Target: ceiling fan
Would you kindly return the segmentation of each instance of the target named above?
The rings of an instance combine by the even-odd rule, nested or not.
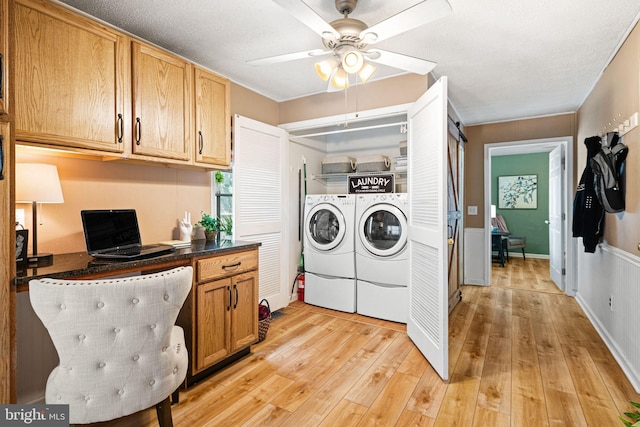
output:
[[[323,80],[330,81],[329,90],[346,88],[349,84],[349,74],[357,74],[364,84],[377,68],[370,63],[377,63],[419,74],[426,75],[436,66],[434,62],[394,52],[368,47],[373,44],[418,27],[449,14],[452,9],[447,0],[425,0],[370,27],[362,21],[348,17],[357,6],[358,0],[335,0],[336,9],[344,16],[328,24],[302,0],[272,0],[277,4],[284,8],[296,18],[322,37],[324,48],[275,56],[247,61],[250,65],[264,65],[278,63],[310,57],[330,56],[326,59],[315,64],[316,71]]]

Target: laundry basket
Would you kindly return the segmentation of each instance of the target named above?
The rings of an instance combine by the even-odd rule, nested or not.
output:
[[[271,320],[272,319],[271,312],[268,300],[264,299],[260,301],[258,308],[258,342],[262,342],[266,337]]]

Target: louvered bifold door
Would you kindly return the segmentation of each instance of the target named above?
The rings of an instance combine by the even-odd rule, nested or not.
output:
[[[282,129],[240,116],[235,114],[233,126],[234,156],[233,162],[234,186],[234,236],[236,240],[262,243],[259,249],[259,299],[267,298],[273,311],[288,305],[287,272],[287,253],[286,216],[288,211],[284,179],[286,175],[287,153],[286,149],[287,133]]]
[[[410,108],[408,114],[409,134],[408,138],[409,246],[410,269],[409,290],[410,297],[409,318],[407,326],[408,335],[443,379],[448,379],[448,303],[447,248],[447,78],[442,77]]]

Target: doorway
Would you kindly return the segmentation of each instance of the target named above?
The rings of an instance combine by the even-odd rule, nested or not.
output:
[[[485,237],[485,283],[491,284],[492,253],[491,248],[491,211],[492,187],[497,186],[497,182],[492,182],[492,157],[519,154],[550,153],[550,170],[556,170],[555,178],[550,176],[549,194],[550,198],[549,202],[550,210],[547,223],[550,227],[549,233],[550,237],[549,273],[556,281],[559,288],[568,295],[574,296],[576,291],[574,280],[574,255],[571,235],[572,201],[571,191],[573,187],[573,137],[561,137],[555,138],[486,144],[484,153]],[[558,158],[562,159],[558,168]],[[562,273],[556,275],[557,270]]]

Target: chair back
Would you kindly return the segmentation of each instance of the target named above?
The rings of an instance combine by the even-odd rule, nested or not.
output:
[[[70,424],[82,424],[118,418],[153,406],[171,394],[185,378],[188,361],[186,348],[175,348],[184,346],[183,330],[174,325],[179,312],[191,288],[192,282],[192,267],[188,266],[153,274],[113,279],[76,281],[49,279],[32,280],[29,284],[29,296],[34,310],[48,331],[59,356],[59,364],[51,373],[47,381],[45,397],[48,404],[70,404]],[[171,340],[181,334],[182,341]]]
[[[500,232],[508,233],[509,231],[507,227],[506,223],[502,215],[499,214],[495,216],[497,217],[491,219],[491,221],[492,227],[496,227]]]

